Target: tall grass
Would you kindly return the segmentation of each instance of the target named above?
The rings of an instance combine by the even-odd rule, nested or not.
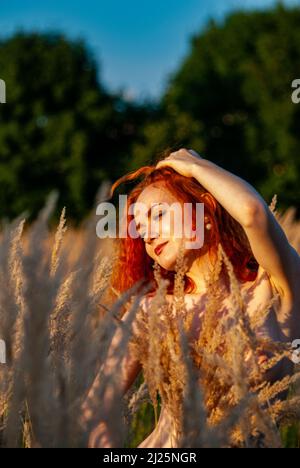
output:
[[[230,263],[220,246],[217,267],[207,279],[210,294],[206,305],[200,338],[192,343],[189,339],[192,316],[185,309],[183,286],[184,258],[179,256],[176,268],[175,291],[173,302],[166,301],[166,282],[160,277],[158,266],[153,264],[158,289],[147,310],[140,305],[147,289],[138,284],[120,296],[110,288],[110,278],[117,255],[117,242],[111,239],[101,240],[96,237],[96,221],[93,214],[76,230],[69,227],[63,210],[56,231],[49,229],[49,219],[55,207],[56,195],[52,194],[35,222],[28,227],[22,217],[4,225],[1,232],[0,257],[0,338],[6,342],[6,364],[0,364],[0,447],[87,447],[90,428],[108,412],[103,406],[103,394],[110,385],[114,396],[109,412],[108,424],[113,446],[136,447],[154,428],[157,423],[162,401],[172,415],[174,437],[173,444],[179,447],[270,447],[299,446],[300,397],[299,392],[299,370],[272,385],[265,380],[265,372],[291,352],[287,343],[275,343],[255,333],[266,318],[269,306],[249,317]],[[116,352],[115,370],[112,375],[101,374],[100,385],[90,403],[88,424],[82,420],[82,404],[95,377],[104,368],[113,336],[119,328],[122,332],[122,340]],[[118,393],[118,377],[125,354],[129,348],[137,355],[142,365],[142,372],[126,395]],[[300,252],[300,227],[293,208],[280,215],[275,212],[275,199],[272,208],[292,245]],[[217,278],[223,263],[231,280],[231,311],[223,316],[219,313],[220,295]],[[274,356],[262,367],[258,364],[258,350],[266,350]],[[130,311],[127,326],[121,321],[125,309]],[[98,194],[97,204],[104,195],[105,185]],[[285,391],[290,392],[287,398],[277,398]],[[133,322],[139,331],[133,334]]]

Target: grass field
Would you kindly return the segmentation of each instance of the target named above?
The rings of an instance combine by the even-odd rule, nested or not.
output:
[[[56,230],[49,228],[48,220],[55,205],[55,197],[50,197],[44,209],[30,227],[20,218],[4,226],[1,232],[0,261],[1,286],[0,295],[0,337],[6,343],[6,364],[0,364],[0,447],[87,447],[89,433],[80,418],[82,402],[97,372],[104,366],[110,343],[126,307],[130,312],[130,325],[135,316],[147,335],[133,337],[129,328],[123,327],[122,344],[116,352],[115,373],[103,378],[91,412],[91,420],[98,421],[103,413],[103,391],[111,386],[114,398],[107,424],[114,446],[135,447],[152,431],[159,415],[162,398],[166,403],[176,420],[180,447],[300,447],[300,417],[299,368],[293,375],[274,385],[270,385],[263,379],[262,369],[257,364],[257,349],[268,349],[274,357],[265,364],[264,371],[290,353],[288,346],[259,339],[255,332],[266,316],[263,310],[250,320],[242,310],[237,283],[229,263],[221,249],[219,253],[220,264],[225,261],[231,280],[233,294],[231,316],[217,320],[218,292],[211,284],[211,298],[207,305],[202,335],[192,351],[188,353],[186,333],[190,324],[187,315],[179,328],[166,309],[165,321],[161,321],[156,312],[164,303],[166,285],[155,271],[159,287],[148,317],[144,318],[139,303],[140,296],[134,288],[126,295],[115,297],[114,303],[108,302],[109,283],[116,255],[115,243],[110,239],[101,240],[96,237],[95,220],[92,215],[79,229],[67,227],[64,210]],[[137,352],[144,369],[123,399],[117,391],[116,380],[129,345]],[[295,221],[293,208],[284,213],[276,214],[292,245],[300,252],[300,223]],[[177,310],[180,314],[183,290],[179,264],[175,285]],[[289,390],[288,400],[276,399],[280,392]],[[245,357],[250,351],[251,358],[245,365]]]

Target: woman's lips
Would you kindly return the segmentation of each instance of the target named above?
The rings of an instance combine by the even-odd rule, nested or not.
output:
[[[168,242],[168,241],[166,242],[162,244],[161,244],[154,249],[154,251],[156,255],[160,255],[161,252],[164,247]]]

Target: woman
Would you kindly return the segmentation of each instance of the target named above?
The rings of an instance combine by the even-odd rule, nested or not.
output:
[[[198,228],[195,223],[195,203],[204,203],[204,242],[199,248],[184,248],[185,265],[184,288],[187,310],[197,311],[199,317],[203,316],[208,292],[206,278],[216,264],[218,246],[221,244],[232,265],[250,315],[263,303],[267,303],[275,292],[279,300],[274,303],[262,332],[275,341],[290,342],[300,337],[300,322],[299,318],[300,298],[299,286],[300,270],[300,257],[288,241],[281,227],[261,196],[249,183],[211,162],[200,157],[195,151],[182,148],[159,161],[155,167],[146,166],[119,179],[112,187],[112,192],[121,183],[145,175],[144,179],[129,193],[125,215],[128,225],[133,221],[139,237],[127,236],[120,240],[120,255],[113,276],[113,287],[121,293],[143,278],[156,289],[153,268],[155,261],[160,267],[161,277],[168,279],[167,299],[171,300],[174,289],[174,276],[176,262],[183,240],[174,235],[176,226],[175,221],[164,221],[172,203],[179,203],[181,207],[186,203],[193,203],[192,226],[194,230],[183,234],[184,241],[193,241]],[[158,423],[154,430],[138,447],[172,447],[171,415],[163,404]],[[124,394],[134,381],[141,368],[138,356],[128,355],[120,381]],[[229,308],[230,283],[225,268],[222,268],[218,281],[222,296],[222,305],[225,311]],[[293,363],[288,359],[284,359],[267,375],[272,382],[292,372]],[[109,446],[109,438],[100,426],[91,433],[90,446]],[[148,295],[141,302],[146,313],[152,295]],[[262,364],[268,359],[268,353],[260,353],[257,361]],[[195,320],[194,339],[198,338],[201,328]],[[146,210],[136,209],[140,203]],[[150,215],[152,227],[148,230]],[[95,392],[96,384],[91,391],[90,396]],[[129,206],[134,207],[129,213]]]

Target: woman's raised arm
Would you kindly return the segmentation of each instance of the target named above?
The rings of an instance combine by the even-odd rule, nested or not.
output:
[[[298,338],[300,331],[299,305],[300,297],[299,291],[300,269],[300,259],[299,255],[289,242],[283,230],[263,198],[248,182],[208,160],[203,159],[193,150],[189,151],[183,148],[158,163],[157,167],[168,165],[183,175],[195,178],[220,204],[233,218],[241,224],[247,236],[254,256],[259,265],[266,270],[285,304],[285,309],[291,308],[291,313],[286,317],[285,332],[288,339]]]

